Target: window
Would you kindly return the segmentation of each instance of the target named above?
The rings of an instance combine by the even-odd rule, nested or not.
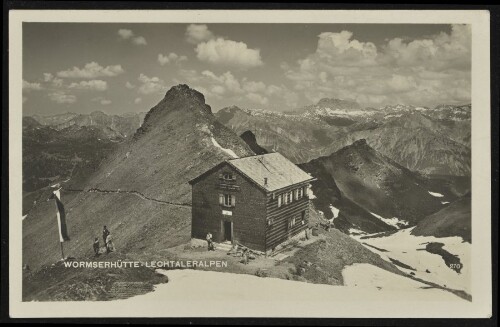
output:
[[[292,217],[289,221],[289,227],[291,227],[295,226],[296,222],[295,216],[293,219]]]
[[[219,194],[219,204],[228,207],[235,207],[235,195],[227,194]]]
[[[278,194],[278,208],[282,206],[283,202],[282,203],[283,197],[281,193],[279,196]]]
[[[227,180],[235,180],[235,176],[233,176],[233,174],[229,172],[224,173],[222,175],[222,179]]]
[[[296,190],[297,192],[297,199],[301,199],[303,196],[303,189],[302,187]]]
[[[286,202],[287,204],[292,202],[292,192],[290,191],[291,192],[287,192],[286,195]]]

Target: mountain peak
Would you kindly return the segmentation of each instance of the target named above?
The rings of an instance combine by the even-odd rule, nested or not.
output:
[[[326,107],[338,109],[361,109],[361,107],[356,101],[352,100],[348,100],[333,98],[323,98],[318,101],[317,106],[322,107]]]
[[[166,93],[164,99],[168,101],[173,101],[181,99],[191,100],[197,102],[202,105],[205,105],[205,99],[203,94],[185,84],[180,84],[170,88]]]

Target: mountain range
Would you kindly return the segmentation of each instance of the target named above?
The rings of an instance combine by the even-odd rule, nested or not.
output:
[[[430,175],[434,174],[464,176],[470,175],[470,105],[458,106],[448,106],[442,105],[432,109],[428,108],[400,105],[378,108],[364,108],[352,101],[333,99],[322,99],[317,104],[305,107],[294,112],[282,113],[260,110],[242,109],[234,106],[221,109],[216,114],[219,120],[238,134],[250,129],[256,136],[257,141],[264,149],[278,151],[296,163],[304,163],[318,157],[327,155],[360,139],[365,139],[370,146],[406,168]]]
[[[182,84],[170,89],[162,100],[145,115],[135,133],[126,132],[141,115],[130,115],[130,124],[95,112],[88,116],[65,114],[55,118],[25,117],[23,123],[23,144],[25,179],[29,178],[29,171],[43,171],[42,162],[55,171],[45,172],[44,184],[25,188],[25,195],[36,194],[37,201],[24,201],[31,205],[23,224],[25,231],[22,245],[31,251],[23,251],[24,259],[35,265],[57,258],[57,244],[29,236],[35,232],[45,234],[55,233],[55,226],[50,219],[53,206],[42,200],[50,194],[49,183],[63,183],[63,199],[71,217],[79,217],[70,223],[77,240],[69,245],[74,253],[87,256],[92,249],[78,246],[98,235],[103,223],[117,233],[117,241],[130,251],[153,250],[178,244],[189,239],[191,190],[187,181],[207,170],[224,159],[278,150],[298,162],[304,160],[300,167],[318,179],[312,184],[313,203],[320,217],[334,220],[334,226],[346,233],[358,232],[365,233],[384,232],[417,225],[427,217],[447,207],[448,203],[456,201],[470,190],[470,180],[466,177],[457,177],[452,174],[433,174],[446,169],[425,170],[440,160],[438,154],[429,156],[433,149],[422,146],[422,138],[432,139],[428,146],[442,142],[443,146],[467,146],[447,138],[438,118],[411,111],[400,116],[377,119],[358,118],[358,111],[370,112],[376,109],[363,109],[352,102],[320,101],[317,105],[326,106],[340,105],[339,109],[352,114],[353,124],[337,123],[322,119],[313,108],[305,114],[243,110],[236,107],[226,108],[213,115],[202,94]],[[406,144],[391,143],[387,140],[407,140],[405,134],[419,135],[417,150],[413,155],[419,157],[420,169],[408,169],[413,163],[395,150]],[[457,158],[465,153],[445,154],[450,159],[440,164],[466,170]],[[433,136],[415,133],[420,130],[435,130]],[[457,119],[453,122],[466,125],[469,121]],[[386,107],[385,111],[404,110]],[[46,258],[42,253],[54,253]],[[47,158],[57,158],[56,163]]]

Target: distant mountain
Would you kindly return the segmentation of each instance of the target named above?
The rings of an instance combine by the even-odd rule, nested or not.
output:
[[[145,115],[145,113],[128,113],[120,115],[109,115],[101,111],[95,111],[89,114],[79,114],[69,113],[51,116],[45,116],[35,115],[31,117],[43,125],[50,126],[58,131],[74,125],[79,127],[90,126],[94,126],[107,129],[113,131],[121,137],[126,137],[134,134],[137,129],[141,126]]]
[[[246,143],[232,131],[220,123],[213,115],[202,94],[183,84],[171,88],[162,100],[148,112],[142,125],[133,136],[120,143],[100,164],[84,184],[64,184],[61,193],[67,214],[68,230],[72,240],[64,244],[66,253],[79,258],[93,256],[90,241],[100,235],[103,225],[107,225],[113,234],[118,251],[129,254],[140,253],[141,258],[156,254],[161,250],[189,241],[190,236],[191,204],[191,188],[188,181],[233,155],[246,156],[254,154]],[[36,204],[23,221],[23,263],[35,268],[59,260],[58,242],[53,242],[57,227],[54,223],[54,204],[43,199]]]
[[[337,128],[329,125],[324,121],[303,116],[291,113],[282,113],[258,110],[248,110],[234,106],[220,109],[215,115],[220,122],[233,130],[236,134],[240,135],[246,131],[250,131],[254,134],[259,145],[269,151],[278,151],[295,163],[302,162],[306,162],[313,158],[327,154],[323,149],[331,144],[333,135]]]
[[[453,139],[457,135],[470,133],[470,126],[452,125],[446,124],[419,113],[409,113],[388,119],[383,123],[372,129],[352,130],[348,133],[337,133],[336,140],[339,144],[333,146],[332,151],[341,145],[349,144],[358,139],[366,139],[368,144],[373,148],[409,169],[428,174],[436,174],[465,176],[470,174],[471,153],[468,146]]]
[[[57,130],[50,126],[44,126],[31,117],[23,117],[23,194],[26,198],[23,202],[23,211],[29,210],[39,195],[37,191],[51,185],[70,180],[75,183],[86,179],[98,166],[104,157],[114,150],[123,139],[119,134],[112,130],[93,126],[80,127],[73,125],[67,128]]]
[[[468,194],[451,203],[441,210],[435,213],[430,215],[419,222],[416,227],[412,231],[412,235],[423,236],[448,237],[453,236],[459,236],[471,244],[471,195],[469,192]]]
[[[340,211],[338,217],[334,221],[336,227],[347,233],[351,229],[371,233],[416,225],[422,219],[428,215],[438,211],[443,207],[442,201],[457,198],[453,193],[447,192],[446,197],[441,198],[435,196],[430,188],[433,182],[424,177],[405,168],[370,147],[365,140],[358,140],[351,145],[347,146],[328,156],[315,159],[299,166],[319,180],[311,185],[316,198],[312,201],[316,207],[324,213],[327,219],[333,217],[332,207]]]
[[[220,110],[216,115],[221,122],[239,134],[250,129],[255,135],[258,143],[267,150],[277,150],[296,163],[307,162],[315,158],[327,155],[360,139],[365,139],[370,146],[405,167],[427,174],[470,176],[470,163],[471,159],[470,148],[470,105],[462,106],[441,106],[433,109],[402,105],[386,106],[378,109],[370,108],[361,108],[358,104],[351,102],[344,103],[336,99],[323,99],[318,104],[307,107],[293,113],[281,113],[258,110],[241,109],[233,106]]]

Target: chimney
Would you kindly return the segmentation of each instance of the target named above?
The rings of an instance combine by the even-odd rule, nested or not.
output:
[[[266,176],[264,179],[264,186],[266,186],[267,188],[268,183],[268,179]]]

